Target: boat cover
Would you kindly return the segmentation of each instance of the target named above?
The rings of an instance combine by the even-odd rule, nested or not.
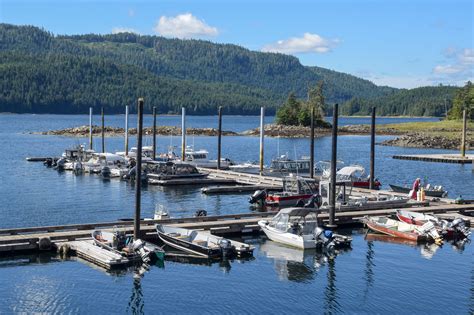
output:
[[[303,217],[310,213],[317,213],[317,210],[314,208],[284,208],[279,211],[280,214],[286,214],[289,216],[301,216]]]

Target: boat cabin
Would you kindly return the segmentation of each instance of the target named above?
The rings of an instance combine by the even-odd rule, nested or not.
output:
[[[352,186],[346,181],[336,181],[336,201],[344,204],[348,199],[350,194],[352,190]],[[328,206],[330,202],[330,198],[331,182],[328,180],[323,180],[319,182],[319,195],[321,196],[322,206]]]
[[[290,175],[283,178],[283,192],[296,195],[312,195],[318,193],[318,184],[315,179],[296,176],[294,174],[290,174]]]
[[[285,173],[294,173],[301,172],[308,173],[310,169],[310,159],[303,159],[293,160],[289,159],[286,155],[282,155],[280,158],[272,160],[270,167],[271,171]]]
[[[206,150],[201,149],[196,151],[190,147],[187,147],[185,151],[185,161],[189,161],[193,162],[200,161],[207,161],[208,159],[208,153],[210,153]]]
[[[283,233],[289,233],[299,235],[305,235],[312,234],[317,226],[317,213],[315,209],[305,208],[284,208],[278,212],[278,214],[274,216],[268,224],[271,227]]]

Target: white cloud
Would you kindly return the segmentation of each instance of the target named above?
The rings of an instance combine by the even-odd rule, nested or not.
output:
[[[139,32],[132,28],[122,27],[114,27],[112,30],[112,34],[125,33],[132,33],[139,34]]]
[[[433,69],[433,73],[440,78],[444,76],[449,79],[463,80],[467,81],[467,78],[472,78],[473,74],[474,54],[474,49],[466,48],[462,50],[458,50],[451,47],[445,50],[444,54],[449,64],[440,65],[436,65]]]
[[[303,37],[293,37],[286,40],[280,40],[275,43],[266,45],[262,49],[262,51],[267,52],[277,52],[286,54],[303,53],[324,53],[328,52],[335,46],[339,43],[339,39],[328,39],[324,38],[317,34],[304,33]]]
[[[429,86],[435,83],[428,78],[411,75],[401,76],[378,75],[374,74],[368,74],[363,76],[366,79],[370,81],[379,86],[388,86],[398,88],[405,88],[409,89],[424,86]]]
[[[200,20],[194,16],[190,13],[184,13],[186,14],[181,14],[174,17],[170,17],[162,16],[159,20],[154,28],[154,31],[161,35],[169,37],[184,38],[209,37],[212,36],[217,36],[219,33],[217,28],[209,26],[204,20]]]

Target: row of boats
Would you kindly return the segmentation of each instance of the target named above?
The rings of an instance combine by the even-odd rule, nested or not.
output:
[[[416,242],[434,242],[437,244],[442,244],[444,240],[460,240],[467,239],[471,233],[470,229],[462,218],[457,218],[453,220],[449,220],[441,219],[434,215],[426,214],[418,212],[403,210],[397,210],[394,218],[383,216],[366,216],[362,220],[369,229],[383,234]]]

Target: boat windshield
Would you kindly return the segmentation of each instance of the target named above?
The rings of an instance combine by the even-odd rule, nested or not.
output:
[[[283,213],[279,213],[274,217],[270,223],[270,226],[278,230],[283,231],[283,232],[287,230],[288,226],[288,221],[289,217],[288,214]]]

